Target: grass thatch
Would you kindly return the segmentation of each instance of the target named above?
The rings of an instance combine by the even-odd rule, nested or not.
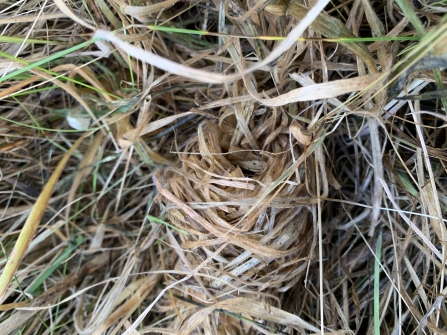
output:
[[[259,334],[447,334],[446,286],[445,273],[447,233],[443,217],[447,209],[445,151],[447,39],[447,7],[444,1],[329,2],[236,1],[164,1],[152,2],[112,0],[54,1],[33,0],[12,2],[0,1],[0,247],[0,334]]]

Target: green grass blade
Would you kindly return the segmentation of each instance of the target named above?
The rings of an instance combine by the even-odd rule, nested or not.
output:
[[[0,51],[0,56],[5,58],[19,63],[26,66],[23,68],[19,69],[4,76],[0,78],[0,83],[7,80],[12,79],[19,80],[21,75],[31,69],[36,69],[49,74],[56,77],[66,80],[79,85],[93,90],[100,93],[106,94],[118,100],[122,99],[121,97],[99,89],[95,87],[79,81],[46,69],[38,66],[53,60],[57,58],[52,56],[44,59],[35,63],[29,63],[21,59],[12,56],[6,53]],[[80,45],[82,45],[87,42],[85,42]],[[20,93],[14,93],[16,95]]]
[[[0,120],[2,120],[18,125],[22,127],[39,130],[39,131],[58,132],[63,133],[61,132],[68,133],[78,133],[82,131],[75,129],[58,129],[60,128],[54,129],[36,126],[34,126],[26,124],[13,120],[6,118],[0,116]],[[85,131],[95,131],[100,129],[103,127],[96,127],[94,128],[90,128]]]
[[[76,51],[80,49],[84,48],[93,43],[97,42],[100,39],[92,39],[72,47],[49,56],[49,57],[28,65],[22,68],[8,74],[1,78],[0,79],[0,83],[15,77],[15,76],[26,72],[39,67],[44,64],[54,60],[62,57],[68,54]],[[2,52],[0,55],[9,59],[8,55]],[[22,59],[21,63],[25,62]],[[19,61],[18,58],[14,60]]]
[[[188,235],[190,234],[186,231],[182,229],[180,229],[172,225],[171,224],[160,219],[150,215],[147,216],[151,223],[154,223],[163,224],[183,234]]]
[[[42,284],[67,258],[71,256],[74,251],[84,242],[83,236],[77,236],[76,240],[74,244],[70,244],[65,250],[48,269],[41,274],[31,287],[27,289],[27,293],[32,294],[39,288]]]
[[[163,32],[184,34],[203,35],[223,37],[233,37],[251,39],[274,40],[283,40],[287,37],[277,36],[251,36],[217,33],[215,33],[202,30],[187,29],[181,28],[163,26],[147,25],[148,29]],[[358,38],[354,37],[350,38],[318,38],[314,39],[310,38],[299,38],[298,41],[307,41],[318,40],[332,42],[351,42],[355,43],[368,42],[403,41],[416,41],[421,38],[418,36],[401,36],[389,37],[386,36],[382,37],[372,37]]]
[[[418,18],[409,1],[407,0],[395,0],[398,5],[402,10],[404,14],[415,28],[418,33],[420,36],[424,36],[426,33],[425,29],[422,23],[419,18]]]

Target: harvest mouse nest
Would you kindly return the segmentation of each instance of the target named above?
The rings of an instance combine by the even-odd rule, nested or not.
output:
[[[260,292],[271,288],[285,292],[299,280],[314,252],[316,240],[316,226],[313,213],[315,209],[315,177],[316,165],[310,149],[312,140],[304,145],[306,135],[310,140],[310,135],[285,113],[265,113],[263,117],[247,122],[248,129],[241,129],[236,122],[226,120],[218,125],[207,121],[199,125],[196,137],[191,140],[180,154],[181,166],[157,171],[154,178],[168,220],[184,233],[180,233],[182,254],[179,265],[184,270],[190,271],[200,267],[199,274],[189,281],[189,287],[210,292],[227,292],[236,288],[245,292]]]

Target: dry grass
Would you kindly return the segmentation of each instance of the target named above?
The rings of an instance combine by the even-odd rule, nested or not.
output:
[[[447,334],[445,269],[447,234],[443,217],[447,209],[446,170],[446,112],[447,23],[445,2],[371,1],[336,2],[228,1],[187,1],[127,2],[121,0],[35,1],[0,2],[0,249],[0,334],[288,334]]]

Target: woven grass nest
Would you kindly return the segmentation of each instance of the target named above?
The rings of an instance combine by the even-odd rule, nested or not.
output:
[[[179,258],[179,265],[182,270],[190,271],[199,268],[199,275],[189,282],[187,286],[213,293],[234,291],[258,293],[272,289],[284,292],[295,284],[306,270],[309,260],[313,258],[316,243],[315,196],[315,160],[310,151],[312,139],[298,123],[285,113],[273,111],[249,118],[242,127],[235,117],[230,117],[217,124],[207,121],[199,125],[196,137],[189,141],[179,155],[181,166],[157,171],[154,178],[168,220],[180,230],[187,233],[178,233],[184,256]]]

